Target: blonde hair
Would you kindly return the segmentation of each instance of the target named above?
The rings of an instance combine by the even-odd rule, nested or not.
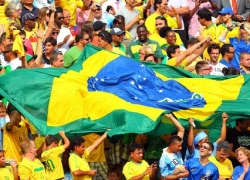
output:
[[[250,161],[250,150],[246,149],[248,148],[242,147],[240,147],[235,150],[236,156],[238,156],[238,152],[241,151],[247,156],[249,163]]]
[[[239,41],[240,39],[240,38],[244,39],[244,40],[248,45],[250,38],[250,36],[248,32],[247,31],[247,35],[245,37],[240,37],[239,35]],[[245,27],[249,30],[250,30],[250,23],[248,22],[244,22],[242,23],[244,26]]]
[[[152,46],[148,45],[144,46],[142,46],[139,51],[140,52],[141,51],[145,51],[146,55],[149,54],[154,54],[154,50],[153,50]]]
[[[35,141],[28,139],[24,141],[21,143],[21,149],[23,154],[26,154],[32,146],[33,144],[31,143]]]
[[[37,21],[40,29],[41,27],[44,32],[45,30],[46,29],[44,20],[47,14],[46,12],[48,12],[46,11],[50,9],[48,7],[44,7],[40,9],[38,13],[38,16]]]

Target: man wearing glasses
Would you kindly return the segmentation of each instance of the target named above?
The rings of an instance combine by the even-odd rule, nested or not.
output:
[[[89,34],[85,31],[81,31],[76,35],[75,40],[76,45],[70,48],[64,55],[64,67],[68,68],[69,67],[76,63],[78,58],[82,52],[86,44],[90,43],[91,40],[90,39]]]
[[[224,65],[228,68],[231,67],[233,67],[233,64],[232,66],[231,62],[234,58],[234,55],[235,51],[233,45],[229,44],[225,44],[221,47],[221,51],[222,59],[221,58],[220,63]],[[236,69],[238,68],[236,67],[235,67]]]
[[[223,179],[232,178],[233,170],[232,162],[228,159],[230,148],[229,142],[221,140],[223,141],[219,141],[216,148],[216,154],[215,156],[211,156],[209,157],[209,161],[213,162],[217,167],[219,171],[220,180],[221,179]]]
[[[212,153],[214,149],[214,147],[212,143],[210,142],[204,142],[200,147],[199,151],[200,155],[200,158],[192,158],[185,162],[184,164],[186,168],[189,172],[188,180],[208,180],[206,179],[212,180],[216,180],[219,178],[219,174],[218,169],[213,163],[209,161],[209,157]]]

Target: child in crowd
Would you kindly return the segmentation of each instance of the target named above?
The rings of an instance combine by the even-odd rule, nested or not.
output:
[[[45,162],[46,170],[46,175],[47,179],[58,179],[56,180],[63,179],[64,177],[64,173],[62,164],[60,156],[65,150],[65,149],[69,147],[70,143],[68,138],[65,135],[64,131],[60,131],[59,134],[62,137],[64,144],[60,146],[58,146],[59,141],[56,137],[52,135],[48,135],[45,139],[46,150],[42,153],[41,157],[41,161],[44,162]]]
[[[8,164],[5,162],[6,160],[4,156],[4,153],[1,149],[0,152],[0,179],[3,180],[19,180],[17,170],[17,165],[16,161],[11,161],[10,164]]]
[[[6,124],[6,117],[5,119],[6,115],[6,108],[3,102],[0,102],[0,150],[2,150],[3,144],[3,137],[2,133],[4,125]]]
[[[120,180],[119,169],[113,167],[109,169],[108,168],[107,176],[108,180]]]

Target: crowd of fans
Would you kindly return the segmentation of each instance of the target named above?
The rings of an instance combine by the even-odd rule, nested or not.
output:
[[[68,68],[75,64],[86,45],[90,43],[106,50],[141,61],[163,64],[177,67],[198,75],[212,75],[216,76],[250,74],[250,0],[109,0],[57,0],[49,7],[36,8],[32,0],[24,0],[11,2],[4,0],[0,0],[0,76],[22,68],[52,68]],[[16,180],[71,179],[77,180],[100,179],[119,180],[123,179],[136,180],[158,179],[223,180],[229,179],[238,180],[245,180],[250,179],[249,165],[250,159],[250,142],[249,119],[238,119],[233,127],[227,127],[228,114],[223,113],[221,127],[204,131],[195,129],[194,120],[189,118],[190,129],[185,129],[171,113],[166,115],[176,127],[178,133],[155,136],[151,134],[128,134],[111,139],[107,138],[107,131],[102,135],[92,133],[82,137],[75,136],[69,140],[65,135],[64,131],[60,131],[58,137],[50,135],[42,136],[17,109],[3,99],[0,104],[0,179]]]

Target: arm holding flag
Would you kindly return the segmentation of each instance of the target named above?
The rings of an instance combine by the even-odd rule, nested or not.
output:
[[[217,143],[222,140],[225,140],[226,138],[226,125],[228,117],[228,115],[224,112],[222,115],[222,121],[221,134],[219,139],[217,139],[216,143]]]
[[[190,127],[188,137],[187,143],[187,147],[190,155],[191,154],[192,154],[194,150],[194,142],[193,144],[194,140],[194,131],[193,133],[194,126],[192,124],[194,123],[194,119],[191,117],[189,120]]]
[[[107,136],[107,132],[105,132],[102,136],[95,141],[92,145],[86,148],[89,152],[90,155],[94,149],[102,143]]]
[[[169,118],[175,126],[176,127],[178,131],[177,135],[181,138],[183,139],[185,130],[184,128],[180,123],[173,115],[174,114],[166,114],[165,116]]]

